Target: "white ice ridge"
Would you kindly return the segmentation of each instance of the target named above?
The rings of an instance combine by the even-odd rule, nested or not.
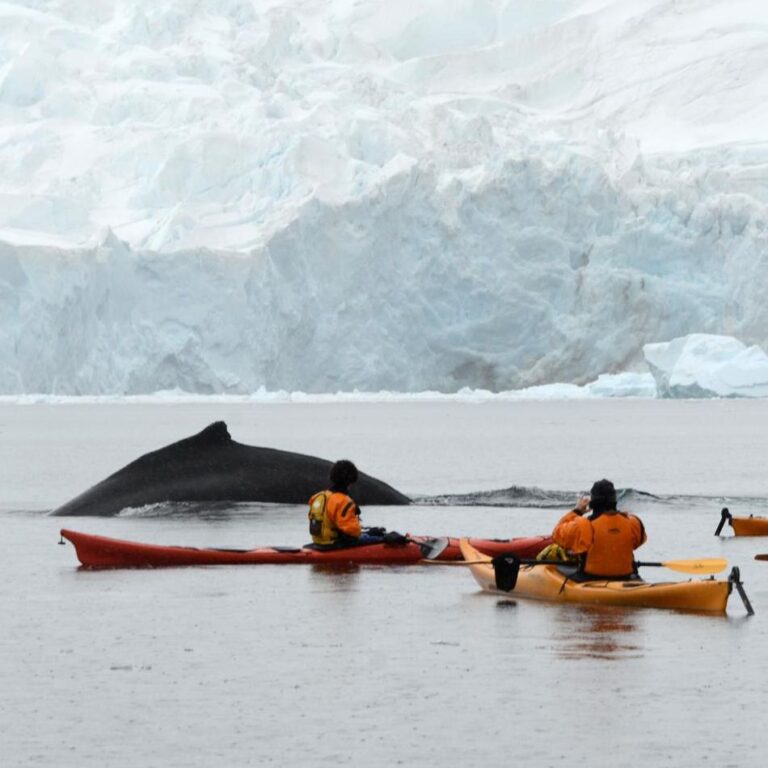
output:
[[[212,0],[208,3],[138,0],[0,0],[0,393],[133,394],[176,389],[203,393],[394,391],[485,389],[498,392],[561,381],[583,385],[605,372],[643,371],[642,344],[698,332],[734,335],[750,344],[768,344],[766,281],[768,201],[768,100],[768,4],[758,0],[473,0]]]
[[[159,391],[140,395],[58,395],[39,393],[0,395],[0,405],[32,405],[43,404],[56,405],[79,404],[160,404],[219,403],[223,404],[252,403],[383,403],[444,402],[477,403],[526,400],[576,400],[629,397],[649,399],[657,397],[656,383],[651,373],[625,373],[613,375],[602,375],[595,381],[582,386],[565,383],[558,383],[502,392],[466,388],[450,393],[436,391],[404,392],[379,391],[359,392],[308,393],[299,391],[269,391],[263,388],[246,395],[190,393],[179,389]]]
[[[646,344],[644,348],[644,355],[656,382],[658,396],[676,398],[722,397],[768,397],[768,355],[758,346],[748,347],[736,339],[724,336],[695,334],[663,343]]]

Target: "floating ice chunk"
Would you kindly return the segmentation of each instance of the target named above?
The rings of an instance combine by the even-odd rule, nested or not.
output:
[[[646,344],[643,349],[646,361],[656,382],[659,397],[680,398],[723,397],[768,397],[768,357],[759,346],[747,346],[733,337],[707,334],[692,334],[661,343]]]
[[[657,390],[655,379],[651,373],[624,372],[617,374],[601,374],[598,379],[585,385],[583,389],[587,391],[591,397],[637,397],[652,398],[656,396]]]
[[[582,386],[569,383],[555,383],[530,387],[524,389],[502,393],[497,396],[506,399],[555,399],[559,400],[572,399],[635,397],[652,398],[656,397],[656,384],[653,376],[649,373],[624,372],[617,374],[601,374],[597,379]]]

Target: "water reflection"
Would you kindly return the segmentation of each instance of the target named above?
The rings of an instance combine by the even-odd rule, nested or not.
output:
[[[583,606],[576,609],[559,611],[556,617],[554,637],[556,654],[560,657],[569,659],[584,658],[614,660],[632,658],[640,658],[644,655],[642,646],[638,642],[638,615],[636,611],[606,606]]]
[[[319,583],[325,580],[327,586],[334,591],[347,591],[358,581],[361,571],[360,565],[355,563],[320,563],[310,565],[312,575],[316,578]]]

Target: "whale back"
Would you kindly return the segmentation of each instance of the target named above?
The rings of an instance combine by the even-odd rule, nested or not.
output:
[[[233,441],[225,422],[217,421],[194,435],[143,455],[53,511],[55,516],[73,516],[82,515],[103,516],[112,515],[127,507],[138,507],[156,503],[192,501],[197,502],[266,502],[290,504],[305,504],[312,494],[328,486],[331,462],[317,457],[269,448],[244,445]],[[387,484],[361,472],[359,479],[350,492],[359,504],[380,505],[408,504],[411,500]]]

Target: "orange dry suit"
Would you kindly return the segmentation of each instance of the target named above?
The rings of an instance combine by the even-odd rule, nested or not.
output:
[[[643,524],[637,516],[617,511],[606,511],[591,519],[580,515],[575,511],[571,511],[561,518],[553,530],[552,537],[555,543],[576,554],[584,556],[582,560],[582,569],[584,573],[595,576],[616,577],[629,576],[635,572],[633,551],[647,541]]]
[[[314,495],[309,501],[309,528],[313,543],[320,546],[332,546],[340,543],[340,539],[347,538],[356,539],[360,537],[362,531],[359,516],[359,510],[355,501],[345,493],[326,490]]]

